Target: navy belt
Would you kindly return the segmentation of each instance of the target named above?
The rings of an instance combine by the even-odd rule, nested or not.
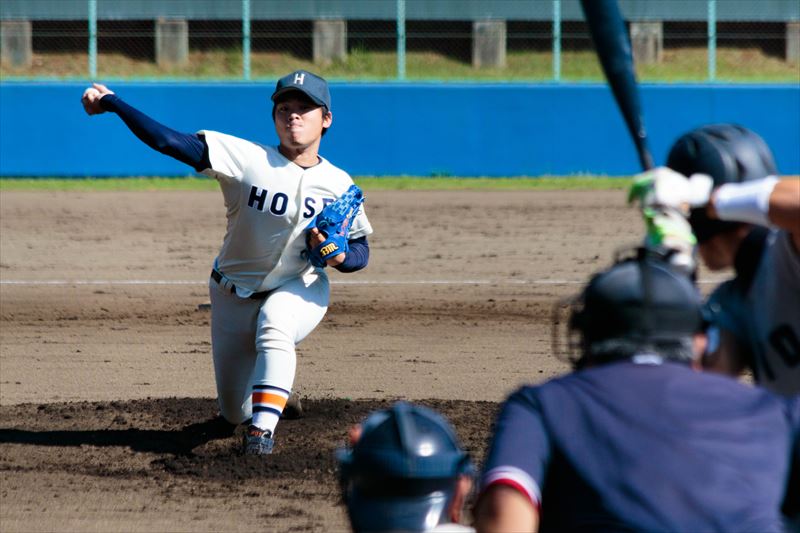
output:
[[[213,268],[210,275],[213,280],[219,284],[221,284],[223,279],[223,275],[218,271]],[[253,299],[263,299],[268,296],[270,291],[264,291],[251,294],[248,298]],[[236,288],[234,284],[230,282],[231,293],[236,293]]]

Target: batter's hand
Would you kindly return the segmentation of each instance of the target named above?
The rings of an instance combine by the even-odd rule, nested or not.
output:
[[[104,113],[105,111],[100,105],[100,101],[102,97],[108,94],[114,94],[114,92],[110,90],[105,86],[94,82],[91,87],[87,88],[84,92],[81,101],[85,111],[89,115],[94,115]]]
[[[637,176],[630,190],[628,199],[629,203],[638,201],[643,209],[652,208],[667,208],[677,210],[687,216],[690,209],[707,205],[713,188],[713,181],[711,177],[704,174],[695,174],[688,178],[677,172],[667,167],[658,167]]]
[[[688,221],[678,210],[669,208],[644,208],[642,212],[645,222],[647,231],[644,241],[644,247],[658,249],[669,253],[668,260],[672,266],[681,269],[688,275],[693,275],[696,269],[695,248],[697,242]]]
[[[326,241],[326,236],[315,227],[309,230],[308,237],[308,248],[312,249]],[[337,266],[343,263],[347,255],[344,252],[332,257],[327,260],[327,265],[333,267]]]

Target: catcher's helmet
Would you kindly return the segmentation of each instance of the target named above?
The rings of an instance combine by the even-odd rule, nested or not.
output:
[[[363,422],[361,436],[351,449],[337,450],[343,496],[353,530],[357,532],[372,531],[423,531],[447,520],[447,510],[454,496],[458,477],[462,475],[472,475],[474,470],[467,453],[462,449],[452,428],[445,419],[430,409],[399,401],[389,409],[374,412]]]
[[[760,179],[777,173],[776,166],[770,149],[761,137],[749,129],[733,124],[717,124],[700,127],[681,136],[673,145],[668,155],[667,166],[686,176],[698,173],[706,174],[712,177],[715,187],[727,183]],[[739,223],[708,219],[704,207],[691,210],[690,221],[693,231],[699,242],[704,242],[719,233],[729,231],[737,227]]]
[[[598,364],[629,358],[637,354],[652,353],[667,359],[689,362],[693,358],[692,335],[703,330],[702,298],[688,276],[675,270],[661,257],[646,249],[640,249],[636,257],[622,260],[609,269],[594,276],[574,303],[569,323],[570,332],[579,334],[581,351],[578,356],[571,359],[575,367],[580,368],[589,363]]]

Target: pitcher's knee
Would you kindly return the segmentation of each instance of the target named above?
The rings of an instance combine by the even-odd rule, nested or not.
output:
[[[236,398],[231,397],[232,395],[219,394],[217,402],[221,416],[227,421],[233,424],[240,424],[252,417],[252,412],[248,394],[247,400],[243,401],[240,395],[235,395]]]
[[[256,340],[256,347],[257,353],[279,353],[294,354],[296,345],[294,339],[287,334],[276,330],[268,330],[263,334],[258,336]]]

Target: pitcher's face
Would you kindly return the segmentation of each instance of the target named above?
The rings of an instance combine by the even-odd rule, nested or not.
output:
[[[325,112],[325,108],[316,104],[307,98],[290,96],[276,103],[274,117],[275,126],[281,145],[293,148],[299,148],[309,146],[320,140],[323,129],[329,127],[332,121],[332,115]]]

